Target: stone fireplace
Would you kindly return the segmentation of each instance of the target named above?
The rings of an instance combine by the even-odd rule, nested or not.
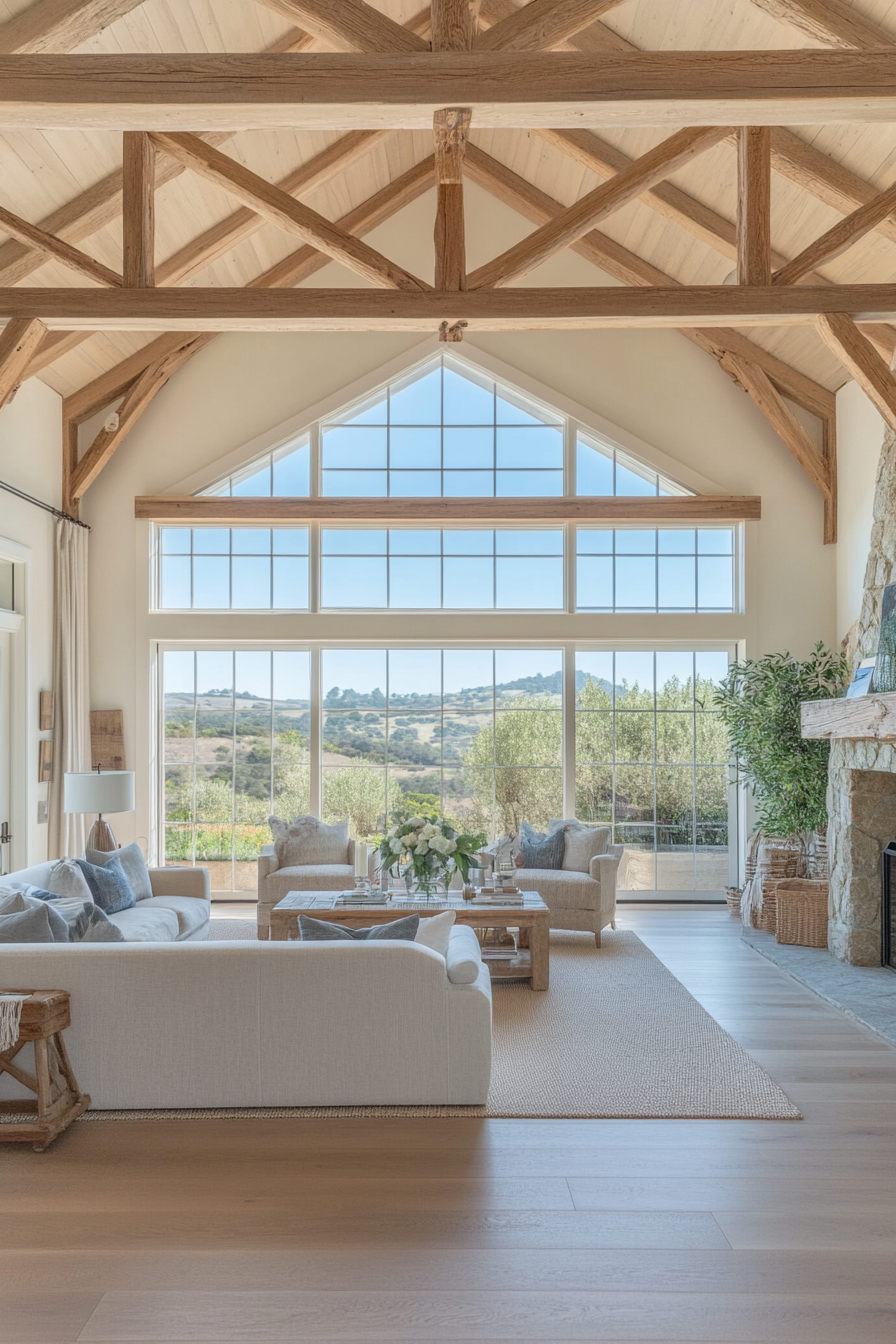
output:
[[[829,949],[835,957],[855,965],[876,966],[881,965],[881,856],[885,847],[896,839],[896,743],[867,740],[832,739],[828,791],[830,876]]]
[[[896,839],[896,695],[883,695],[848,701],[827,702],[828,709],[836,705],[826,732],[812,734],[831,738],[828,794],[830,874],[829,949],[836,958],[856,965],[879,966],[881,962],[881,855],[886,845]],[[883,588],[896,580],[896,434],[888,428],[883,440],[876,483],[872,527],[861,614],[845,640],[846,651],[856,667],[860,658],[876,655]]]

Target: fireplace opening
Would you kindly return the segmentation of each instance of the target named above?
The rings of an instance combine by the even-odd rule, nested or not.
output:
[[[882,897],[881,918],[882,945],[881,954],[882,964],[896,970],[896,841],[891,841],[882,852],[881,861],[881,893]]]

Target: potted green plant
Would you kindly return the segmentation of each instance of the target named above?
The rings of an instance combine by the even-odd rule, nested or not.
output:
[[[826,801],[829,742],[801,738],[801,702],[842,696],[850,672],[847,658],[826,648],[820,641],[804,662],[787,653],[774,653],[732,664],[716,695],[716,703],[727,730],[741,780],[753,788],[759,833],[789,839],[825,833],[827,824]]]

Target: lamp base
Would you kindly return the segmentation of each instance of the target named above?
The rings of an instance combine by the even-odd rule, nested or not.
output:
[[[110,825],[100,816],[94,822],[87,839],[87,847],[103,852],[115,851],[120,847],[116,841]]]

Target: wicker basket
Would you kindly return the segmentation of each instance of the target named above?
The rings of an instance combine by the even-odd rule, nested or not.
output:
[[[792,878],[777,882],[775,893],[776,915],[776,938],[778,943],[820,948],[827,948],[829,885],[827,881]]]
[[[771,932],[776,932],[776,889],[779,882],[786,879],[804,877],[806,870],[806,848],[799,842],[769,839],[762,842],[759,848],[757,863],[757,878],[761,884],[761,905],[755,916],[755,927]]]
[[[739,918],[741,914],[741,906],[742,888],[728,885],[725,889],[727,907],[730,915]]]

